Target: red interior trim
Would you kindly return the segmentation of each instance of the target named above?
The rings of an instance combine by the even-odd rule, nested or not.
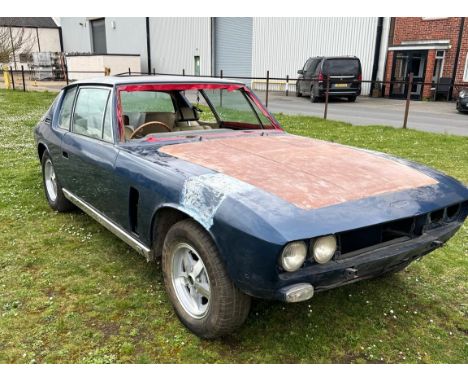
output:
[[[249,97],[262,112],[266,118],[270,121],[274,129],[279,130],[283,130],[276,120],[272,118],[270,114],[257,97],[248,87],[244,87],[244,91],[248,94]]]
[[[231,91],[242,89],[246,92],[249,97],[261,111],[266,118],[270,121],[274,129],[278,130],[282,130],[281,126],[277,123],[275,119],[271,117],[269,113],[252,91],[246,86],[239,84],[229,84],[207,83],[168,83],[164,84],[140,84],[122,85],[117,87],[118,100],[117,101],[117,111],[119,124],[119,128],[121,141],[124,141],[125,134],[122,114],[122,110],[120,92],[123,91],[129,92],[140,91],[179,91],[184,90],[211,89],[221,89]]]
[[[174,83],[170,84],[141,84],[127,85],[119,86],[119,90],[122,91],[132,92],[133,91],[149,91],[153,90],[158,91],[186,90],[199,89],[223,89],[228,91],[232,91],[240,89],[244,87],[243,85],[235,84],[227,84],[205,83]]]

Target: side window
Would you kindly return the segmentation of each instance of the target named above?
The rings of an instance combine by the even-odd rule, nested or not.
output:
[[[63,129],[70,130],[70,119],[72,111],[73,103],[77,87],[74,88],[67,90],[61,105],[61,109],[58,118],[58,126]]]
[[[105,115],[102,135],[102,139],[108,142],[113,142],[112,121],[112,102],[111,97],[109,97],[107,103]]]
[[[318,63],[321,61],[316,59],[311,61],[309,70],[312,75],[314,73]]]
[[[105,89],[89,88],[81,88],[78,94],[73,117],[73,132],[94,138],[102,139],[103,133],[103,122],[110,91]]]
[[[309,69],[311,61],[311,59],[308,59],[305,64],[303,70],[305,72],[307,72]]]
[[[322,61],[319,60],[316,66],[314,71],[314,75],[318,75],[321,70],[322,65]]]

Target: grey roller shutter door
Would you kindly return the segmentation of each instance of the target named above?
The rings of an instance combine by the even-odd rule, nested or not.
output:
[[[220,75],[222,69],[224,77],[233,76],[245,76],[250,77],[252,72],[252,35],[253,21],[251,17],[243,18],[215,18],[215,67],[216,75]]]

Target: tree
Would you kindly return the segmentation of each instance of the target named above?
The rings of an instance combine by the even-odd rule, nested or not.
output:
[[[16,67],[16,56],[20,53],[30,53],[31,50],[35,42],[35,38],[31,32],[24,28],[0,26],[0,63],[9,63],[10,61],[14,61]]]

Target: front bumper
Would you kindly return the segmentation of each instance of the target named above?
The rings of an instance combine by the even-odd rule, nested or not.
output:
[[[276,299],[284,301],[293,302],[290,298],[290,291],[294,286],[297,290],[299,284],[303,286],[308,285],[313,286],[313,291],[318,292],[366,279],[377,277],[385,273],[398,270],[403,268],[413,261],[425,255],[442,246],[449,238],[453,236],[463,223],[458,220],[425,233],[416,238],[372,250],[350,258],[332,261],[326,264],[315,264],[307,266],[294,273],[284,273],[280,275],[280,286],[275,295]],[[295,300],[302,301],[307,298]]]

